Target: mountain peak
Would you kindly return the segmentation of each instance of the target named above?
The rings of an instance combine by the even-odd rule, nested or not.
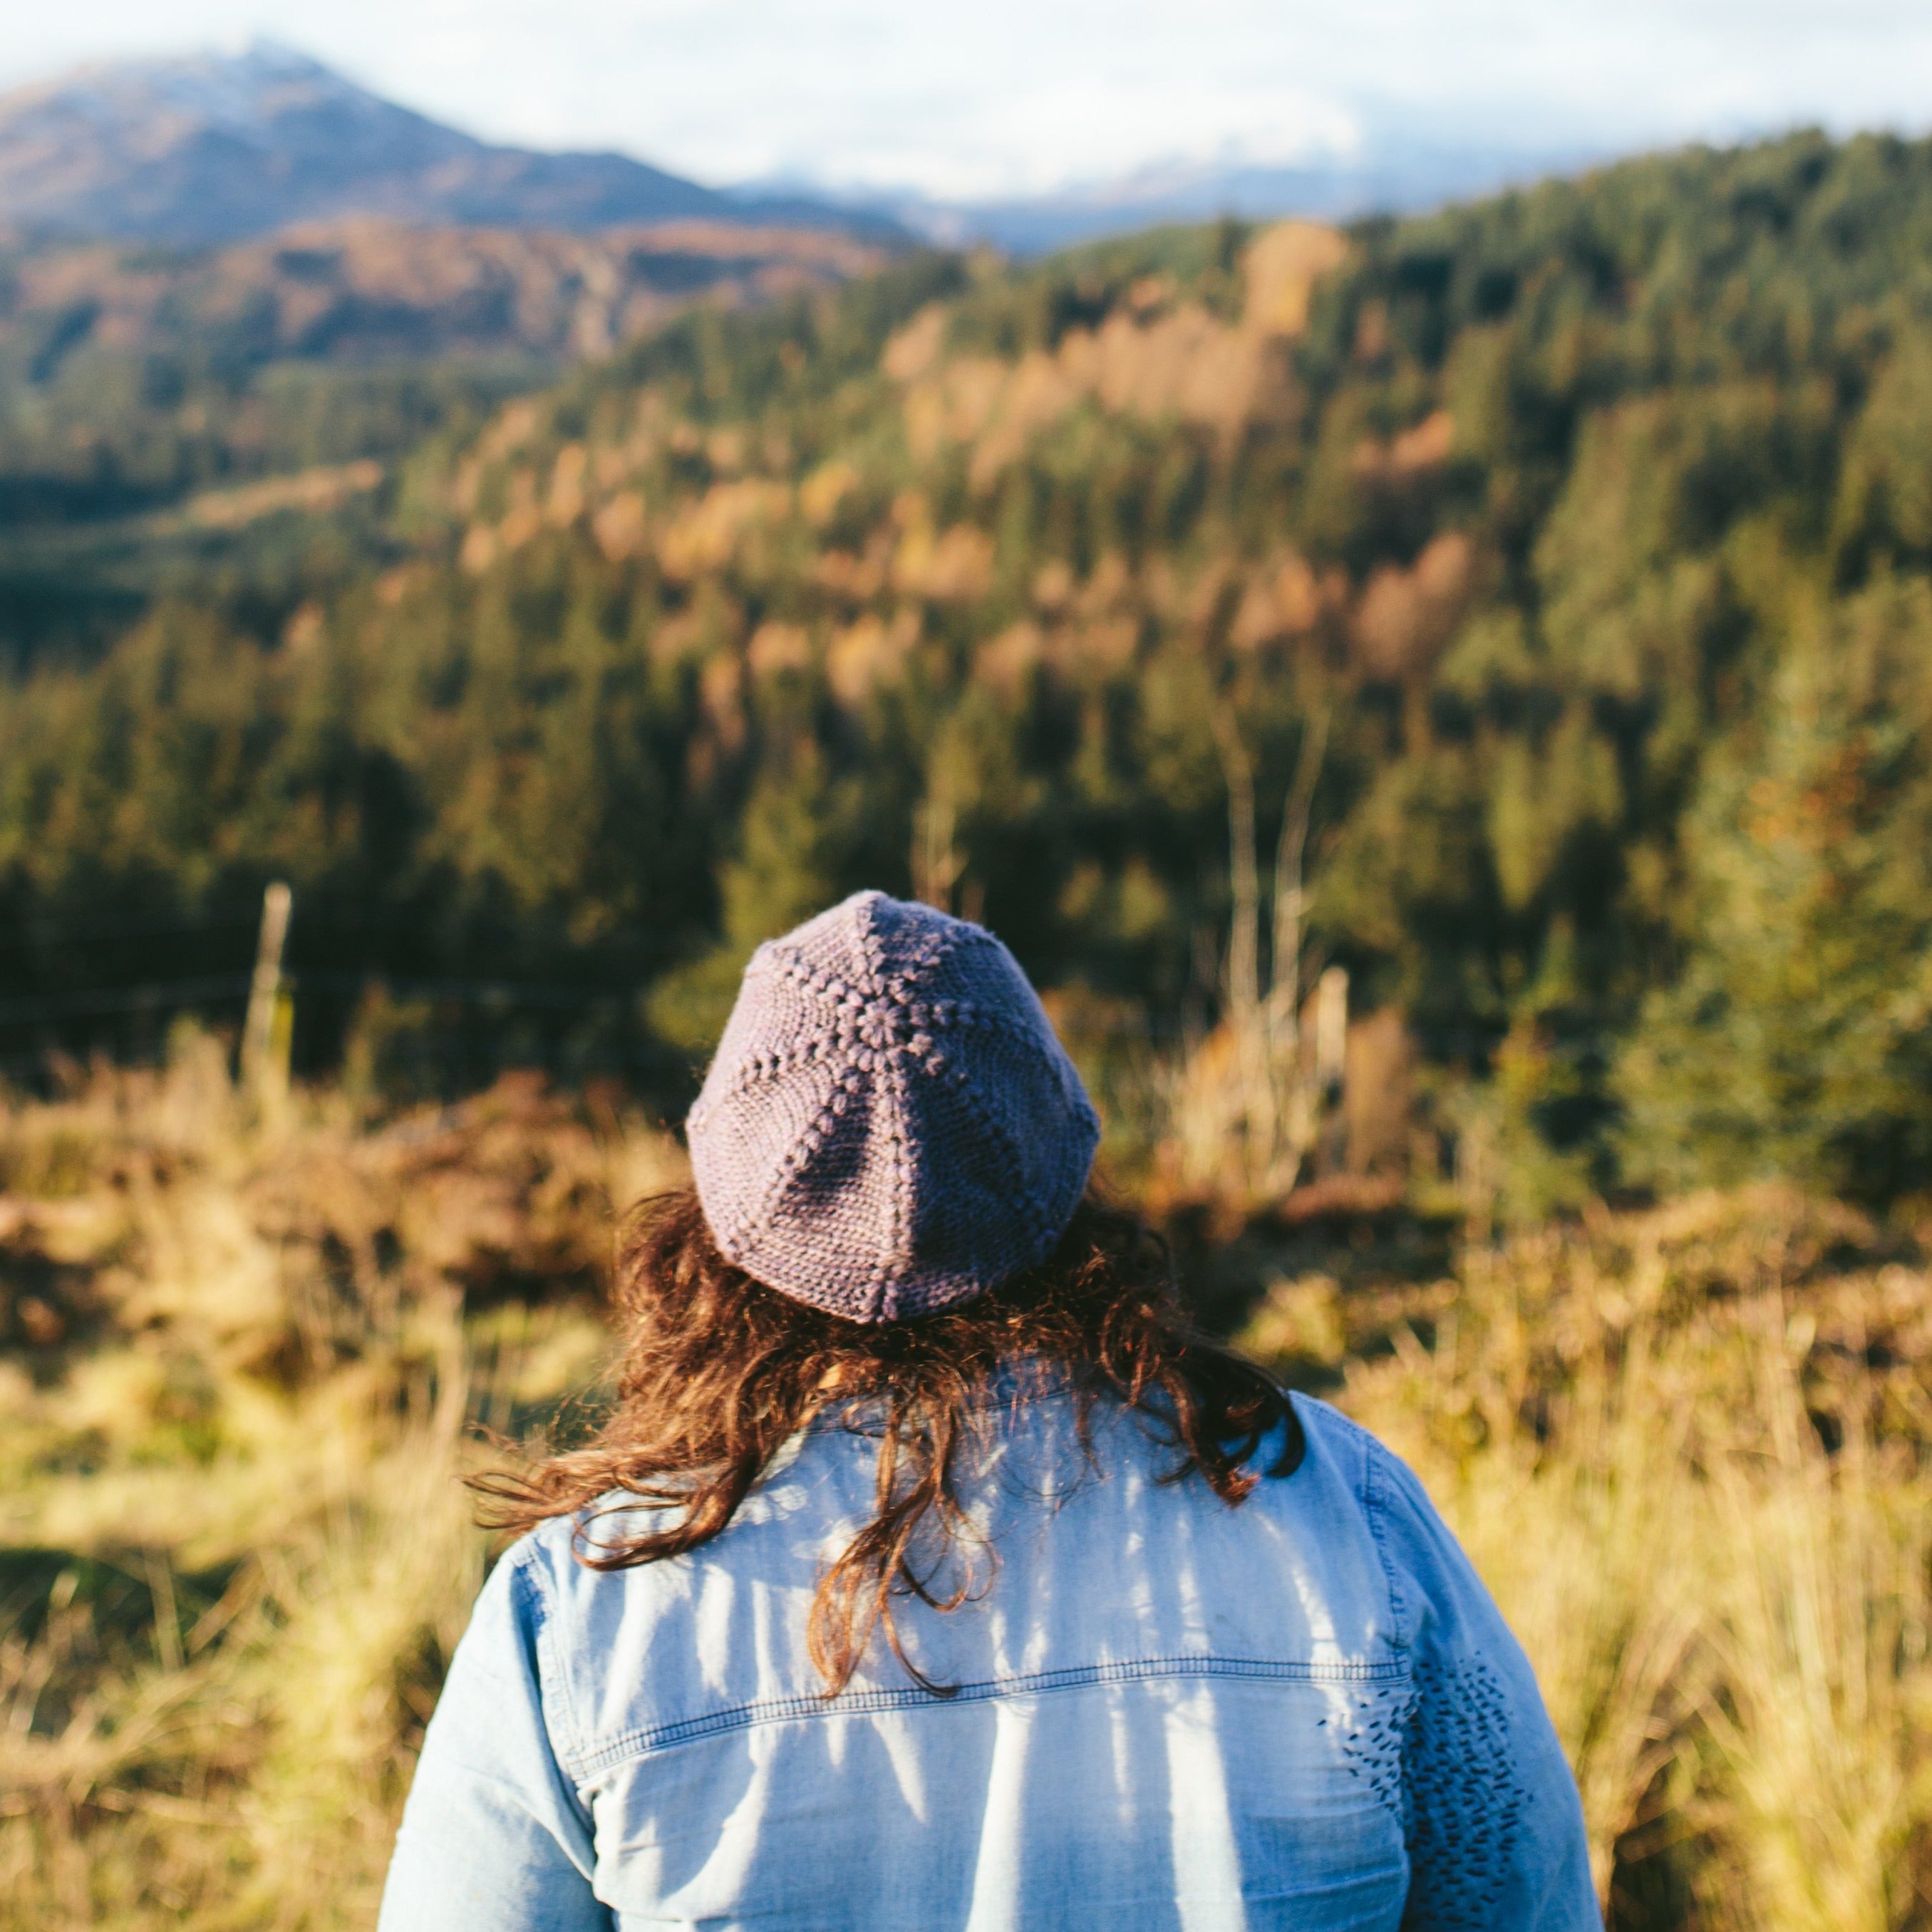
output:
[[[584,229],[678,218],[778,220],[788,225],[836,228],[863,225],[861,219],[806,204],[758,209],[621,154],[546,154],[491,145],[374,94],[297,49],[260,39],[238,50],[96,64],[0,98],[0,223],[37,233],[203,244],[238,239],[303,220],[373,214],[419,224]]]
[[[378,109],[387,105],[324,64],[286,44],[263,38],[233,52],[210,50],[173,57],[98,62],[0,97],[0,138],[28,124],[45,136],[64,122],[100,124],[112,118],[163,117],[177,122],[238,135],[264,131],[289,112],[322,104]]]

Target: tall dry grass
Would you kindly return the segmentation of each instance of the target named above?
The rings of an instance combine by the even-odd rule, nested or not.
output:
[[[1844,1210],[1766,1193],[1700,1198],[1467,1253],[1457,1276],[1380,1312],[1381,1334],[1336,1336],[1342,1404],[1410,1459],[1447,1514],[1530,1653],[1582,1789],[1599,1885],[1616,1922],[1814,1932],[1889,1932],[1932,1924],[1932,1490],[1927,1374],[1932,1364],[1932,1281],[1888,1254],[1880,1233]],[[1308,1287],[1283,1282],[1256,1316],[1250,1346],[1306,1360]]]
[[[677,1172],[670,1145],[634,1118],[514,1084],[457,1109],[365,1126],[331,1096],[302,1095],[272,1132],[250,1124],[212,1046],[190,1041],[164,1074],[99,1074],[58,1101],[0,1108],[0,1928],[366,1927],[418,1737],[488,1557],[456,1478],[485,1451],[476,1424],[514,1434],[555,1425],[560,1404],[598,1377],[604,1341],[594,1311],[612,1209]],[[1253,1310],[1246,1345],[1324,1387],[1412,1460],[1457,1528],[1531,1652],[1582,1788],[1599,1880],[1621,1927],[1917,1928],[1932,1924],[1931,1288],[1916,1246],[1831,1206],[1760,1194],[1701,1199],[1469,1247],[1448,1277],[1345,1288],[1323,1276],[1281,1280]]]
[[[165,1075],[98,1074],[62,1101],[0,1111],[0,1927],[322,1928],[370,1923],[410,1761],[488,1556],[458,1477],[486,1453],[472,1425],[527,1431],[598,1378],[604,1341],[594,1309],[612,1210],[676,1172],[670,1145],[632,1119],[562,1103],[514,1084],[451,1113],[424,1113],[370,1132],[328,1097],[304,1096],[272,1133],[250,1125],[212,1044],[191,1040]]]

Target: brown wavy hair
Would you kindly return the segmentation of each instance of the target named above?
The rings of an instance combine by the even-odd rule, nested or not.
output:
[[[984,1590],[983,1550],[962,1499],[960,1457],[1030,1381],[1071,1390],[1083,1453],[1093,1460],[1090,1420],[1096,1400],[1125,1404],[1173,1456],[1160,1480],[1176,1484],[1198,1474],[1225,1504],[1239,1504],[1258,1480],[1248,1466],[1277,1429],[1285,1444],[1267,1474],[1288,1474],[1300,1460],[1302,1436],[1287,1396],[1259,1367],[1192,1332],[1183,1318],[1167,1245],[1136,1215],[1090,1192],[1048,1259],[964,1305],[916,1318],[866,1326],[825,1313],[770,1290],[721,1255],[689,1189],[647,1200],[630,1216],[618,1257],[615,1293],[623,1346],[615,1410],[586,1448],[546,1458],[524,1473],[478,1477],[490,1526],[521,1532],[551,1517],[580,1514],[577,1560],[598,1570],[637,1566],[693,1550],[719,1535],[789,1437],[830,1409],[878,1440],[876,1513],[821,1576],[809,1617],[808,1651],[832,1696],[848,1684],[876,1630],[920,1684],[941,1693],[908,1659],[894,1621],[895,1602],[910,1599],[947,1611]],[[664,1507],[658,1526],[601,1539],[592,1533],[599,1502],[616,1492]]]

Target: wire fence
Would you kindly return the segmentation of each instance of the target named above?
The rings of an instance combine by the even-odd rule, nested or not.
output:
[[[618,970],[608,956],[580,979],[400,970],[382,958],[342,964],[344,946],[358,933],[422,935],[429,925],[420,911],[330,904],[304,922],[298,912],[281,982],[296,1003],[311,1071],[338,1057],[357,1013],[378,994],[396,1008],[430,1008],[412,1019],[416,1039],[392,1040],[389,1051],[428,1063],[442,1055],[488,1061],[492,1042],[514,1046],[520,1058],[571,1059],[564,1036],[590,1026],[601,1033],[592,1057],[613,1070],[664,1070],[667,1049],[651,1039],[641,998],[664,962],[658,949],[640,942],[616,952],[635,954],[635,970]],[[37,914],[0,928],[0,984],[62,970],[85,982],[105,949],[155,955],[168,948],[228,954],[232,968],[167,974],[151,970],[136,976],[0,994],[0,1071],[12,1077],[44,1066],[56,1054],[151,1059],[164,1049],[166,1023],[190,1013],[218,1024],[239,1020],[250,996],[250,946],[260,924],[261,901],[233,899],[212,904],[190,918],[156,914],[72,920]],[[1211,1006],[1199,1002],[1192,1016],[1109,1000],[1104,1010],[1080,1012],[1076,1028],[1094,1048],[1167,1055],[1184,1052],[1212,1020]],[[1406,1023],[1414,1047],[1426,1060],[1478,1067],[1488,1064],[1508,1034],[1508,1019],[1442,1021],[1412,1013]],[[1600,1066],[1614,1052],[1616,1035],[1598,1016],[1582,1015],[1543,1029],[1537,1048],[1549,1060],[1581,1070]]]
[[[448,973],[394,957],[422,951],[432,924],[419,911],[334,904],[313,912],[271,974],[271,986],[290,1003],[307,1070],[320,1072],[340,1060],[358,1020],[380,997],[385,1060],[435,1070],[467,1084],[513,1064],[674,1077],[663,1046],[650,1041],[638,1000],[657,963],[647,946],[616,946],[580,976]],[[14,1081],[53,1073],[62,1064],[98,1058],[136,1064],[164,1057],[172,1024],[187,1015],[236,1034],[261,983],[262,961],[249,964],[262,918],[262,900],[218,901],[189,916],[150,911],[74,919],[35,913],[0,926],[0,1073]]]

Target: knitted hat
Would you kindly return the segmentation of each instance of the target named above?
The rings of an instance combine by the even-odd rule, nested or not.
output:
[[[1096,1112],[1030,986],[1005,945],[980,926],[868,891],[848,899],[756,951],[687,1128],[694,1177],[706,1221],[722,1253],[758,1280],[793,1298],[861,1323],[906,1318],[964,1302],[1047,1256],[1064,1231],[1084,1190],[1100,1132]]]

